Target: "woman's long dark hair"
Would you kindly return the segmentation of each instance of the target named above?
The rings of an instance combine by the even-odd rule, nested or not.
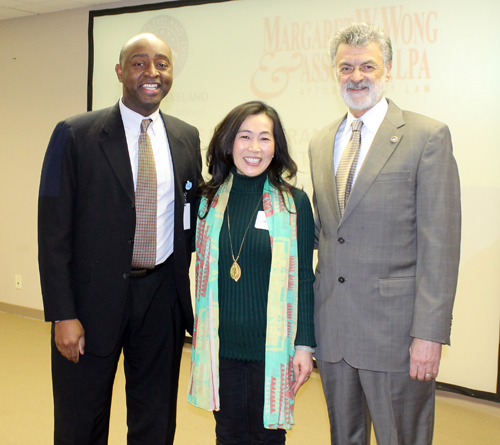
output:
[[[201,184],[199,192],[201,196],[205,196],[208,201],[207,211],[220,185],[224,183],[234,165],[233,148],[237,133],[245,119],[252,115],[264,114],[270,118],[273,124],[273,134],[275,146],[275,152],[267,171],[269,182],[282,193],[290,188],[290,181],[295,178],[297,171],[297,166],[289,154],[285,133],[278,114],[274,108],[260,101],[250,101],[234,108],[216,127],[207,151],[207,159],[208,171],[211,176],[210,180]],[[206,217],[206,212],[201,217]]]

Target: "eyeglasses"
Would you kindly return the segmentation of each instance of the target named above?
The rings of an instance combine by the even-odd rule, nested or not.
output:
[[[381,67],[376,65],[370,64],[362,64],[364,65],[356,66],[358,67],[347,65],[343,65],[338,68],[338,72],[340,76],[346,77],[352,74],[353,74],[356,69],[359,69],[363,74],[368,75],[372,74],[378,70]]]

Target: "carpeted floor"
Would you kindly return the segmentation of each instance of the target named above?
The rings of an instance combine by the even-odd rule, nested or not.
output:
[[[52,443],[52,401],[49,354],[50,325],[41,321],[25,318],[0,312],[0,445],[48,445]],[[438,391],[434,445],[500,445],[500,405]],[[308,382],[297,394],[295,415],[296,425],[287,436],[287,445],[329,444],[328,419],[318,374],[314,373]],[[178,423],[175,444],[180,445],[211,445],[215,444],[214,431],[214,421],[211,413],[192,407],[186,400],[190,353],[190,348],[186,345],[182,365],[178,405]],[[119,366],[115,386],[109,444],[114,445],[126,445],[126,438],[124,384],[123,367]]]

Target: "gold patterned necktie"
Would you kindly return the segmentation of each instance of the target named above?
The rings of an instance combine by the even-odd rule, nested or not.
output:
[[[351,124],[352,130],[351,138],[345,148],[338,166],[336,176],[337,193],[341,216],[342,217],[350,194],[357,165],[361,143],[361,129],[363,122],[360,120],[354,120]]]
[[[144,119],[141,123],[141,131],[139,139],[138,170],[135,197],[136,224],[132,264],[133,268],[144,268],[151,269],[155,267],[156,259],[157,213],[157,176],[154,156],[149,136],[147,131],[152,119]]]

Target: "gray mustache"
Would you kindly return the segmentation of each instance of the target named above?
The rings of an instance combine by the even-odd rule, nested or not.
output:
[[[349,81],[344,84],[345,89],[353,89],[370,88],[370,83],[366,81],[354,82]]]

